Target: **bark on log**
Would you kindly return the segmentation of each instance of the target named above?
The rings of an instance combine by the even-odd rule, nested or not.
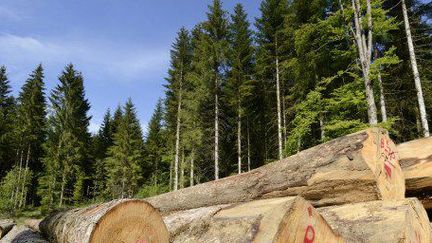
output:
[[[427,214],[418,199],[414,198],[411,198],[398,201],[378,201],[368,202],[338,206],[326,207],[317,209],[336,232],[343,236],[347,242],[390,243],[400,243],[404,242],[411,243],[425,243],[432,242],[431,233],[431,228]]]
[[[0,220],[0,239],[6,235],[13,227],[15,224],[13,220],[11,219],[3,219],[5,220]]]
[[[37,233],[34,232],[28,228],[22,225],[18,226],[14,226],[10,232],[3,238],[0,241],[2,243],[48,243],[42,236]]]
[[[165,225],[159,212],[148,203],[142,200],[123,199],[125,200],[116,200],[109,202],[84,208],[80,208],[62,212],[54,213],[43,220],[39,225],[41,232],[52,242],[70,243],[105,242],[144,242],[148,243],[157,242],[168,242],[169,236]]]
[[[206,207],[176,212],[166,215],[164,219],[170,233],[170,242],[286,242],[290,243],[299,242],[321,242],[334,243],[343,242],[342,238],[333,232],[333,231],[317,211],[306,201],[300,197],[287,197],[283,198],[264,199],[240,204],[229,204]]]
[[[282,160],[264,166],[249,172],[202,184],[153,197],[147,199],[151,204],[163,212],[168,211],[182,210],[221,204],[249,201],[262,198],[269,198],[299,195],[311,201],[316,206],[335,205],[356,202],[376,200],[396,200],[404,198],[405,190],[404,180],[395,151],[395,146],[384,129],[372,128],[367,130],[339,138],[318,146],[314,147]]]
[[[416,197],[420,199],[426,209],[432,209],[432,137],[430,137],[411,141],[397,145],[401,166],[404,172],[406,188],[406,196],[411,197]]]

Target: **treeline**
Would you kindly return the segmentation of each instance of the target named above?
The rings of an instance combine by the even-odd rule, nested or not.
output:
[[[165,85],[166,97],[159,102],[148,125],[147,133],[143,134],[132,100],[113,111],[107,111],[102,125],[96,134],[89,134],[89,103],[85,96],[83,75],[69,64],[61,74],[58,85],[46,96],[44,85],[43,68],[39,65],[29,77],[17,98],[12,97],[5,66],[0,69],[0,179],[0,210],[4,212],[18,212],[29,206],[42,206],[43,211],[71,205],[134,196],[145,197],[246,171],[336,137],[374,125],[384,126],[390,130],[395,140],[400,142],[428,135],[431,117],[426,114],[432,110],[432,46],[431,5],[415,1],[381,0],[263,0],[260,7],[261,14],[251,24],[242,5],[238,4],[231,13],[225,11],[220,0],[214,0],[207,12],[207,18],[190,30],[180,29],[171,49],[171,63]]]

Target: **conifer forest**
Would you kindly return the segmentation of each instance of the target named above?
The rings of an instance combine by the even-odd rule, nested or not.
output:
[[[119,198],[144,198],[243,173],[338,137],[374,126],[386,128],[394,141],[398,143],[430,136],[432,123],[432,3],[418,0],[262,0],[259,7],[260,15],[252,21],[244,7],[239,3],[232,9],[226,9],[222,0],[213,0],[206,11],[206,19],[190,29],[181,28],[172,42],[170,56],[170,66],[165,75],[164,89],[165,95],[157,103],[147,129],[143,129],[137,114],[142,111],[131,99],[114,109],[107,109],[102,123],[96,134],[89,131],[91,105],[85,91],[86,76],[71,63],[59,71],[54,89],[47,90],[43,64],[34,63],[34,72],[29,73],[22,88],[14,96],[10,83],[8,67],[0,63],[0,215],[19,215],[25,211],[37,210],[44,214],[53,210],[97,203]]]

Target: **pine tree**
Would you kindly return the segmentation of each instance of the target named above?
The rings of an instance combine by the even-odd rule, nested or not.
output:
[[[257,58],[257,67],[261,82],[266,82],[269,76],[273,79],[276,85],[276,100],[275,98],[277,119],[277,128],[278,154],[277,158],[282,160],[283,154],[282,122],[281,99],[281,76],[280,63],[283,62],[283,45],[285,37],[283,31],[283,25],[288,8],[288,4],[286,0],[263,0],[260,6],[261,16],[256,21],[258,47]],[[266,98],[266,103],[270,104],[271,102]],[[268,84],[263,84],[263,86],[268,86]]]
[[[109,108],[106,112],[102,123],[97,134],[96,135],[93,140],[94,145],[94,151],[93,153],[95,161],[94,167],[93,188],[94,193],[92,194],[97,198],[106,198],[105,192],[106,192],[107,173],[106,169],[105,160],[107,156],[108,150],[113,144],[113,119],[111,115]]]
[[[237,149],[238,173],[242,173],[242,122],[245,111],[245,101],[247,96],[251,95],[252,86],[253,58],[252,33],[249,22],[247,20],[247,16],[241,4],[237,4],[234,9],[234,13],[231,17],[231,23],[229,27],[230,33],[230,45],[229,64],[231,68],[228,80],[226,87],[226,91],[230,105],[236,110],[237,116]]]
[[[161,183],[165,183],[162,180],[162,172],[167,169],[166,165],[164,163],[163,156],[168,152],[163,149],[167,142],[165,136],[165,129],[163,125],[164,110],[163,109],[162,100],[159,100],[154,111],[148,126],[148,132],[146,136],[145,143],[145,151],[146,165],[148,165],[147,172],[144,176],[147,178],[152,178],[152,182],[155,186],[159,186]]]
[[[108,153],[108,157],[105,163],[107,167],[106,169],[108,172],[107,189],[112,198],[119,198],[132,197],[137,193],[142,177],[143,140],[141,127],[136,114],[135,108],[130,98],[124,106],[124,113],[114,136],[114,145],[109,148]]]
[[[192,53],[189,33],[185,28],[181,28],[171,50],[171,66],[169,71],[169,78],[166,80],[170,83],[166,87],[167,101],[166,99],[167,106],[169,110],[174,110],[176,111],[169,114],[176,114],[167,118],[170,124],[175,124],[175,145],[174,170],[174,190],[178,190],[178,176],[181,141],[180,142],[182,122],[181,117],[183,105],[183,95],[187,81],[185,77],[190,70],[191,59]]]
[[[204,57],[208,59],[209,71],[213,85],[211,93],[212,93],[214,100],[214,154],[215,180],[219,179],[220,169],[219,165],[220,149],[219,142],[220,144],[220,106],[219,101],[221,94],[221,90],[224,85],[224,77],[225,73],[224,70],[227,62],[228,32],[228,26],[227,13],[222,8],[222,4],[220,0],[213,0],[213,3],[209,7],[207,14],[207,19],[203,24],[204,35],[203,42],[206,55]]]
[[[62,73],[59,79],[60,83],[56,87],[51,93],[50,99],[52,111],[49,120],[49,129],[47,141],[45,145],[46,155],[44,159],[45,171],[45,175],[40,181],[41,186],[39,192],[45,207],[52,208],[57,204],[60,208],[66,203],[73,202],[77,202],[83,199],[84,193],[84,182],[87,170],[91,168],[89,160],[90,136],[88,128],[90,118],[87,114],[90,107],[85,95],[82,75],[74,69],[73,65],[69,64]]]
[[[41,168],[41,160],[43,153],[42,143],[44,143],[46,134],[46,103],[44,91],[44,84],[43,79],[44,77],[42,65],[38,65],[23,86],[18,98],[17,113],[15,121],[15,133],[18,141],[17,146],[17,160],[15,163],[18,170],[17,184],[14,195],[15,201],[15,206],[19,209],[26,205],[26,201],[34,199],[36,186],[36,181],[28,176],[34,172],[40,172]],[[25,188],[25,182],[30,181],[34,182],[30,188]],[[30,198],[26,195],[30,192]]]
[[[12,126],[13,114],[15,104],[14,99],[10,94],[11,90],[6,72],[6,66],[0,66],[0,179],[4,176],[6,171],[8,171],[12,166],[12,162],[15,156],[12,152],[13,150],[13,141]]]

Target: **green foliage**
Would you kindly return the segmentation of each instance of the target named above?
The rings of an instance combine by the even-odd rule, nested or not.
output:
[[[136,113],[135,108],[130,98],[124,106],[124,113],[118,128],[114,136],[114,145],[108,149],[108,156],[105,161],[106,169],[108,173],[107,184],[107,190],[112,198],[122,198],[134,196],[138,190],[142,177],[142,164],[141,164],[143,157],[143,140],[141,128]]]
[[[18,213],[20,213],[23,208],[22,204],[26,201],[26,196],[32,181],[33,176],[33,172],[28,169],[21,169],[17,167],[13,167],[0,182],[0,215],[8,215],[12,216]]]
[[[150,185],[144,185],[139,191],[136,195],[137,198],[145,198],[149,197],[154,196],[168,192],[169,192],[170,189],[168,185],[152,184]]]
[[[48,138],[45,146],[45,152],[44,163],[45,173],[39,181],[41,186],[38,191],[42,199],[42,203],[45,203],[44,207],[50,209],[56,206],[62,207],[66,203],[78,202],[84,198],[83,181],[89,167],[85,164],[89,162],[90,135],[87,129],[90,118],[87,113],[90,108],[88,101],[85,97],[83,81],[82,75],[74,69],[73,65],[69,64],[65,69],[59,79],[60,82],[52,92],[50,98],[52,111],[49,118],[49,125]]]

